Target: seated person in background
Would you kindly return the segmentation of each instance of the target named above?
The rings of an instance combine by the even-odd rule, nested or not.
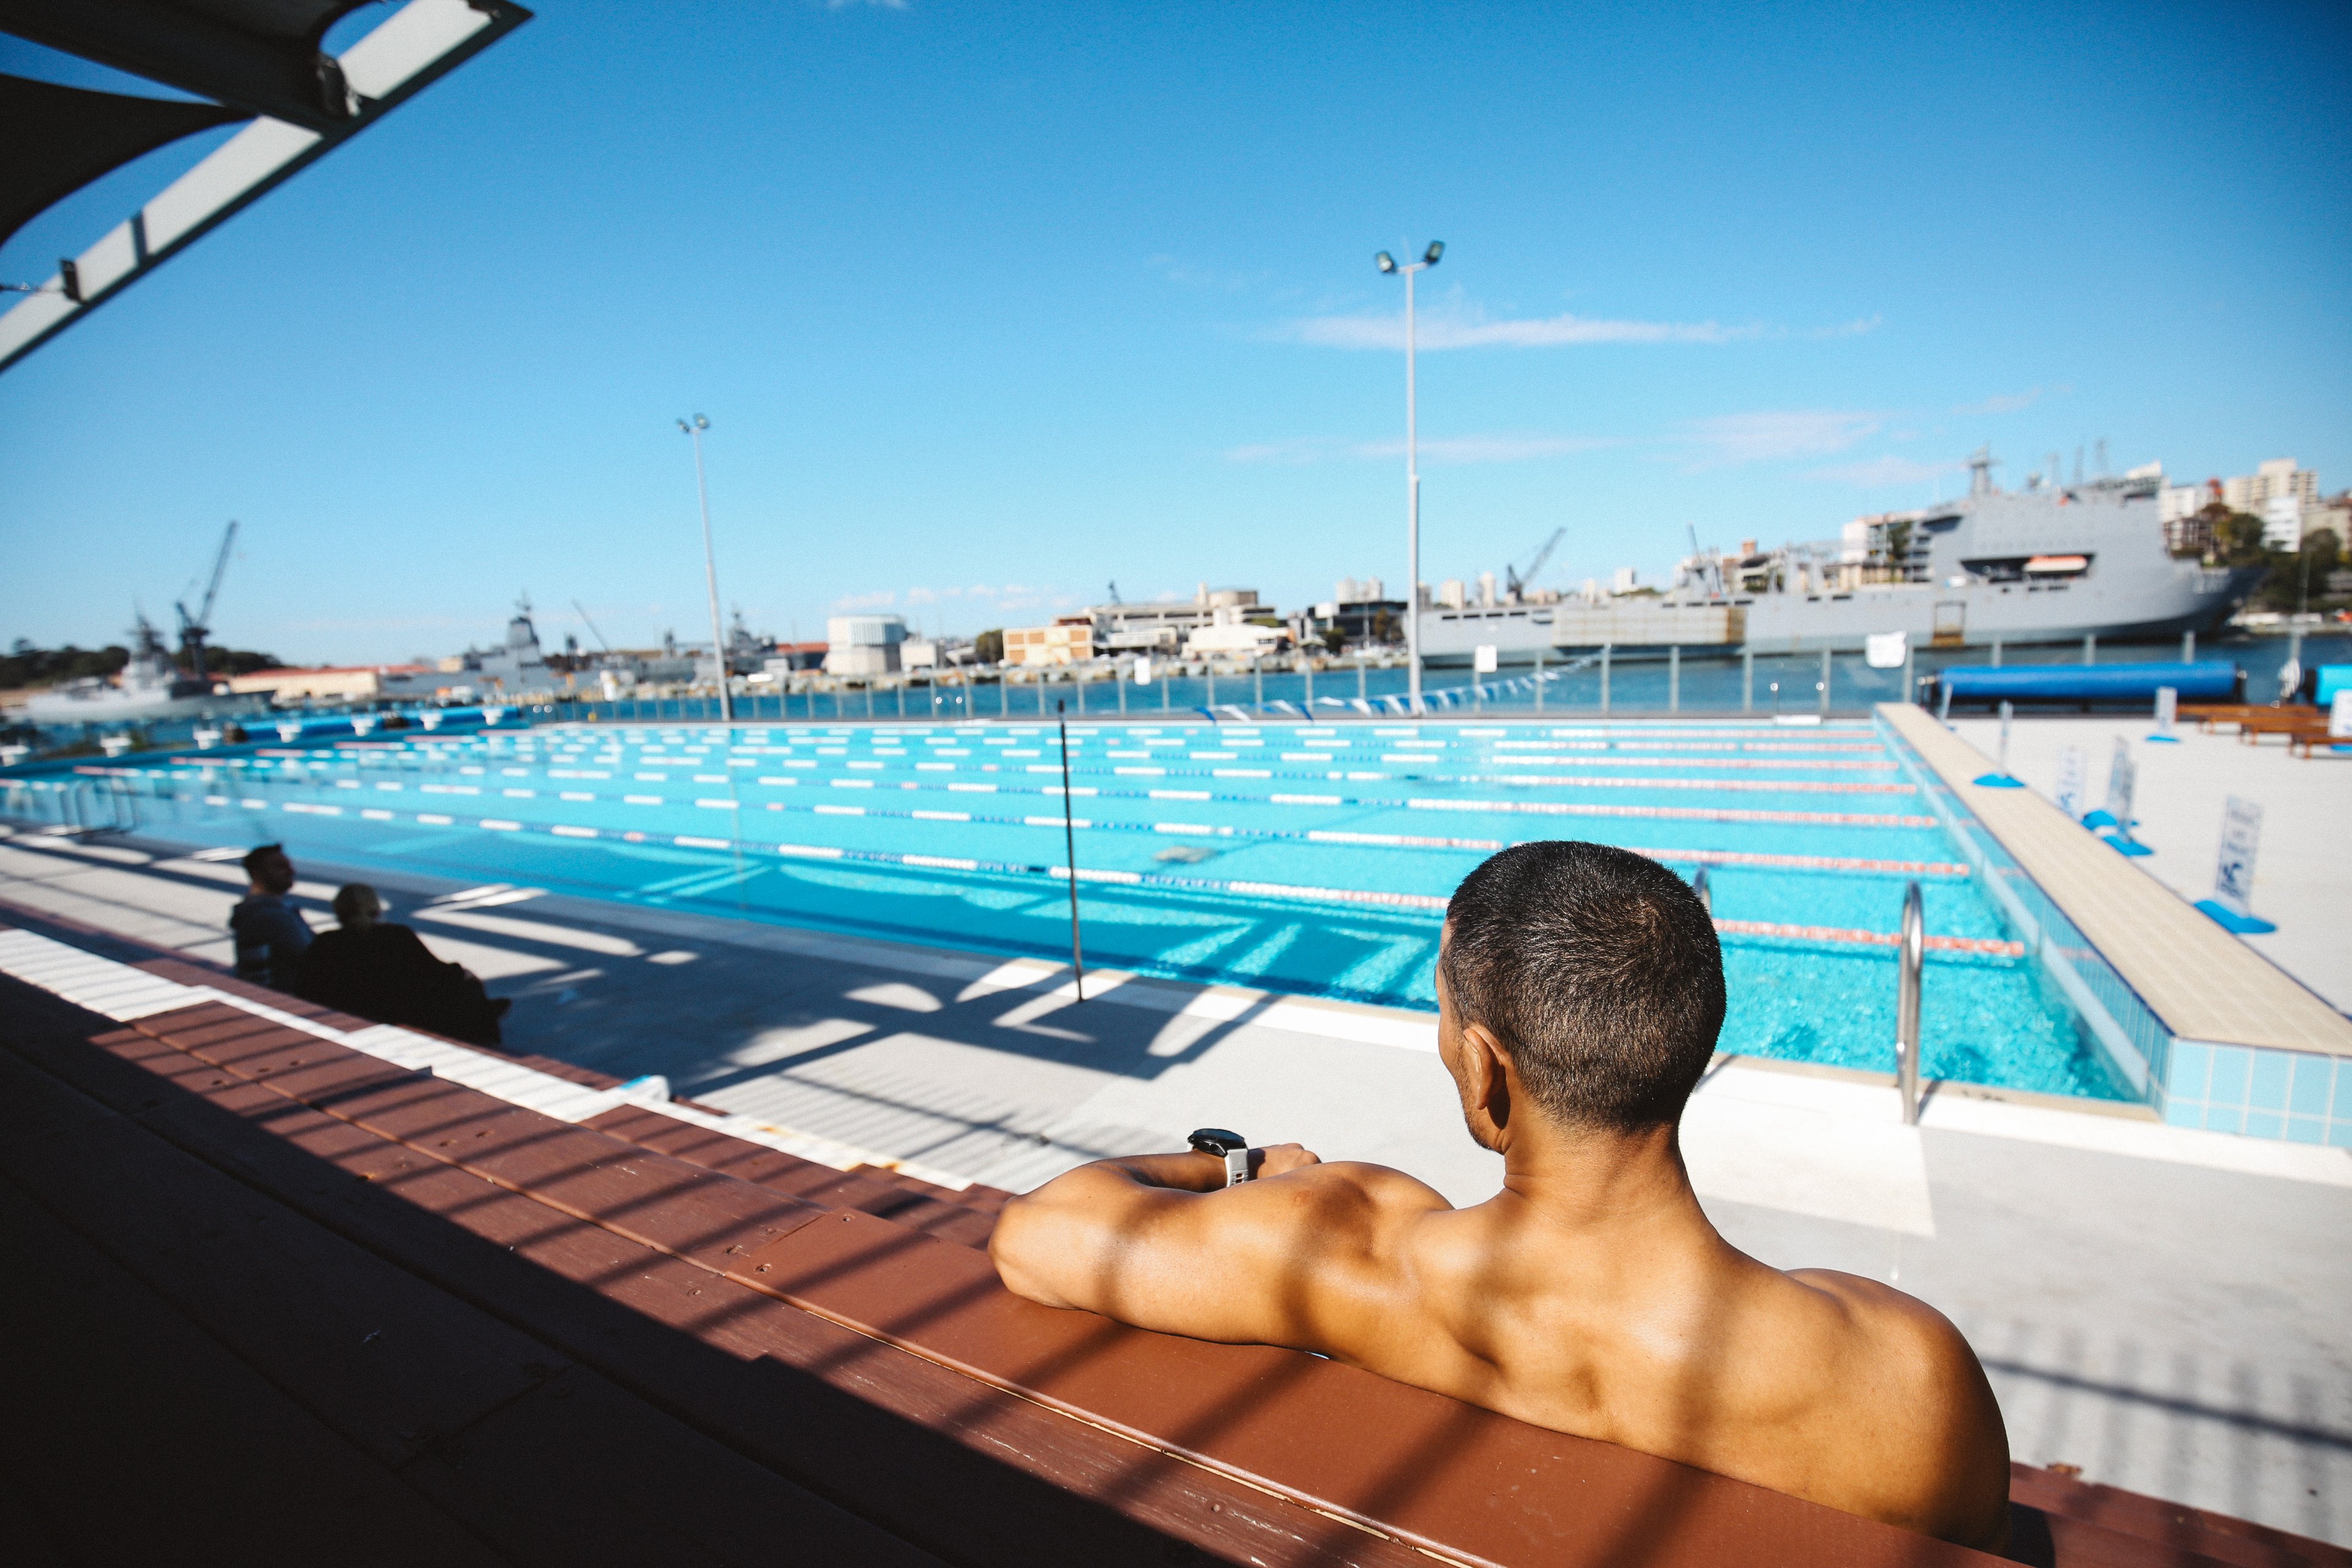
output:
[[[499,1045],[499,1022],[511,1002],[488,999],[480,981],[458,964],[436,959],[409,927],[382,921],[383,905],[373,887],[352,883],[339,889],[332,902],[340,929],[320,934],[309,945],[296,990],[310,1001],[377,1022],[418,1027],[470,1044]]]
[[[1820,1268],[1781,1272],[1738,1252],[1717,1233],[1695,1195],[1677,1145],[1679,1114],[1709,1062],[1727,1005],[1720,953],[1707,912],[1679,877],[1641,856],[1587,842],[1536,842],[1496,855],[1467,877],[1451,900],[1438,967],[1439,1047],[1473,1139],[1505,1157],[1502,1192],[1463,1210],[1408,1174],[1368,1163],[1326,1163],[1294,1143],[1256,1150],[1256,1177],[1228,1184],[1226,1162],[1203,1152],[1106,1160],[1078,1168],[1006,1205],[991,1247],[1004,1284],[1021,1295],[1178,1335],[1306,1349],[1549,1428],[1615,1443],[1958,1542],[1998,1549],[2007,1537],[2008,1453],[2002,1417],[1971,1347],[1937,1310],[1875,1280]]]
[[[301,958],[313,938],[302,914],[289,897],[296,880],[295,869],[280,846],[269,843],[249,850],[241,862],[249,880],[248,895],[233,908],[228,921],[235,942],[235,973],[241,979],[278,990],[294,991]]]

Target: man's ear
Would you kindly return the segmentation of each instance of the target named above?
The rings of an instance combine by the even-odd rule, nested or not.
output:
[[[1508,1136],[1514,1108],[1511,1069],[1507,1052],[1484,1024],[1465,1025],[1458,1037],[1461,1063],[1460,1082],[1465,1111],[1475,1138],[1482,1146],[1500,1151]]]

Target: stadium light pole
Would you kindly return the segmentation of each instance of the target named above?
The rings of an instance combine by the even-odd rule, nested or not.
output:
[[[1417,715],[1423,711],[1421,653],[1419,644],[1419,488],[1416,421],[1414,275],[1439,263],[1444,248],[1443,241],[1431,241],[1420,261],[1399,265],[1388,251],[1378,252],[1375,263],[1382,273],[1402,275],[1405,286],[1409,574],[1407,616],[1410,710]]]
[[[717,584],[701,438],[701,434],[710,426],[706,416],[698,413],[677,421],[679,430],[689,435],[693,442],[703,538],[706,556],[706,571],[716,668],[722,722],[731,724],[731,703]]]

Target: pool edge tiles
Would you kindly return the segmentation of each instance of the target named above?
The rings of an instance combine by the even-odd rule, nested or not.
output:
[[[2136,1039],[2148,1058],[2144,1093],[2168,1123],[2265,1139],[2352,1148],[2352,1023],[2300,983],[2198,912],[2176,892],[2105,847],[2033,791],[1978,789],[1971,782],[1988,760],[1916,705],[1884,704],[1878,716],[2016,866],[2018,877],[2082,939],[2074,961],[2095,960],[2147,1014],[2154,1038]]]

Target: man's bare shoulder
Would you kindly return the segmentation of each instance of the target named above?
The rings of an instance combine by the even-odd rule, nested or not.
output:
[[[1904,1523],[1946,1539],[1991,1542],[2005,1527],[2009,1467],[2005,1426],[1979,1361],[1958,1329],[1930,1305],[1877,1280],[1826,1269],[1802,1269],[1785,1278],[1813,1295],[1822,1307],[1822,1414],[1842,1433],[1826,1468],[1842,1476],[1843,1506]]]

